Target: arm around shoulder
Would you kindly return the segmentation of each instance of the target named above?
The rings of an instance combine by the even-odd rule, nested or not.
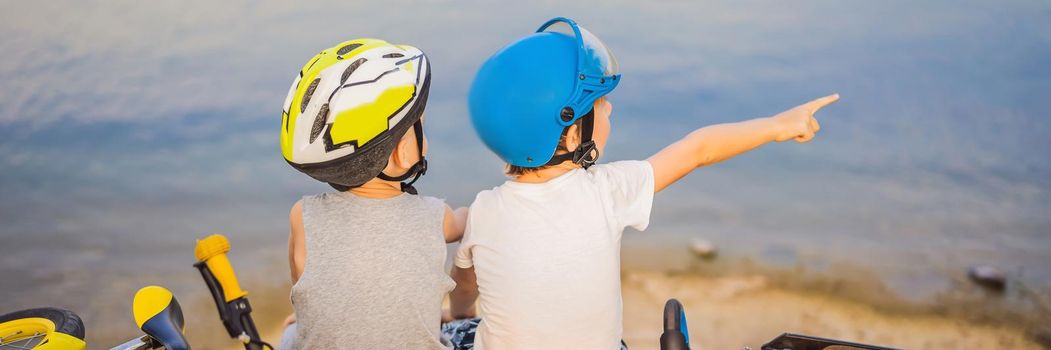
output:
[[[468,213],[468,207],[461,207],[454,210],[447,206],[445,208],[445,214],[443,222],[444,237],[446,242],[449,243],[460,241],[463,235],[466,225]]]

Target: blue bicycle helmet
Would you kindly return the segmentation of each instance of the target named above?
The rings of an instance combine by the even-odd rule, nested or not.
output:
[[[582,124],[583,138],[581,145],[572,153],[554,157],[563,130],[581,118],[591,114],[594,101],[612,91],[620,81],[616,59],[610,50],[596,37],[571,19],[557,17],[546,22],[534,33],[518,40],[500,50],[482,64],[469,91],[469,107],[472,124],[482,141],[502,159],[510,165],[533,168],[549,164],[556,164],[568,159],[587,167],[598,157],[591,137],[592,118],[586,118]]]

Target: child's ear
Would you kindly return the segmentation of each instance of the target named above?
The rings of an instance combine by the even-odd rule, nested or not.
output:
[[[573,151],[579,146],[580,142],[579,128],[577,124],[571,124],[566,132],[565,143],[565,148],[569,151]]]
[[[404,135],[396,145],[391,157],[391,162],[399,168],[407,169],[413,165],[410,162],[411,157],[409,153],[410,151],[415,152],[413,145],[410,144],[416,141],[413,140],[411,135]]]

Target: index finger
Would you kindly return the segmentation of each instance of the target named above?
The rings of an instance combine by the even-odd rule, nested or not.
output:
[[[832,103],[836,102],[839,98],[839,94],[833,94],[813,100],[807,103],[807,106],[811,108],[815,112],[820,109]]]

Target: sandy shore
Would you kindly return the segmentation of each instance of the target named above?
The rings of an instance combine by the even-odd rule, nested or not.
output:
[[[867,304],[830,296],[825,293],[808,293],[802,290],[778,287],[760,275],[709,277],[692,274],[673,274],[643,271],[626,271],[623,276],[623,289],[625,320],[624,338],[632,350],[658,349],[663,304],[669,298],[677,298],[686,306],[693,349],[741,349],[746,346],[755,349],[785,331],[907,349],[958,349],[962,348],[1041,349],[1020,327],[964,321],[957,318],[933,315],[904,315],[898,312],[881,310]],[[266,323],[260,322],[267,340],[277,343],[280,338],[277,315],[269,315]]]
[[[740,349],[747,345],[755,349],[785,331],[907,349],[958,349],[962,348],[1037,349],[1041,347],[1025,336],[1024,331],[1003,326],[974,324],[950,318],[934,316],[900,315],[881,311],[867,305],[824,295],[775,287],[762,276],[744,276],[709,278],[692,275],[670,275],[653,272],[625,272],[623,284],[625,320],[625,339],[632,349],[656,349],[661,327],[661,310],[666,299],[676,297],[686,306],[692,344],[695,349]]]

